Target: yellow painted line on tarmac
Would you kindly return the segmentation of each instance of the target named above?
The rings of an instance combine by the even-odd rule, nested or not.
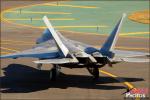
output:
[[[33,7],[33,6],[42,6],[42,5],[46,5],[49,4],[50,5],[49,3],[43,3],[43,4],[32,4],[32,5],[20,6],[20,7],[14,7],[14,8],[10,8],[1,12],[1,18],[2,20],[5,21],[5,20],[3,20],[4,18],[3,16],[5,12],[10,12],[17,9],[22,9],[27,7]],[[80,8],[99,8],[94,6],[76,6],[76,5],[65,5],[65,4],[61,4],[61,6],[68,6],[68,7],[70,6],[70,7],[80,7]],[[67,13],[67,12],[60,12],[58,14],[72,14],[72,13]],[[42,13],[47,13],[47,14],[50,14],[50,12],[38,12],[38,13],[41,13],[42,14]],[[51,5],[56,6],[57,4],[52,3]],[[30,13],[37,13],[37,12],[30,12]],[[28,12],[25,12],[25,13],[28,13]],[[56,12],[55,14],[57,14]],[[60,6],[60,4],[59,5]],[[52,14],[52,13],[51,14]]]
[[[136,88],[132,85],[132,84],[128,82],[123,79],[121,79],[117,76],[103,70],[98,70],[102,73],[105,74],[114,78],[125,85],[130,89]]]
[[[0,44],[7,45],[11,44],[12,45],[34,45],[36,43],[32,42],[27,42],[14,40],[1,40],[1,43]]]
[[[31,18],[33,19],[29,18],[13,18],[9,19],[5,18],[5,20],[13,21],[17,21],[22,20],[20,21],[25,20],[31,20],[29,21],[33,20],[37,20],[36,21],[42,20],[42,18]],[[74,18],[49,18],[49,20],[77,20]]]
[[[0,47],[2,49],[11,51],[20,52],[18,50],[10,48],[2,47]]]
[[[1,51],[0,54],[10,54],[10,52],[5,52]]]
[[[145,50],[149,51],[149,48],[140,48],[130,47],[126,47],[118,46],[114,48],[118,49],[129,50]],[[93,47],[97,48],[100,48],[102,46],[97,45]]]
[[[33,46],[35,44],[31,44],[21,43],[22,44],[15,43],[1,43],[1,45],[29,45]]]
[[[15,9],[16,9],[18,8],[14,8],[6,10],[1,13],[1,17],[2,21],[3,21],[16,25],[21,25],[26,27],[37,28],[45,28],[43,27],[39,27],[28,25],[22,24],[14,23],[11,21],[10,21],[3,17],[4,12],[7,11]],[[138,38],[149,39],[149,37],[145,37],[135,36],[127,36],[127,34],[147,34],[150,32],[138,32],[140,33],[136,32],[131,32],[127,33],[121,33],[119,36],[127,38]],[[65,28],[70,27],[72,26],[55,26],[55,28]],[[79,34],[84,33],[85,34],[86,33],[87,34],[89,33],[83,32],[69,31],[67,30],[68,31],[66,32],[79,33]],[[108,34],[103,34],[93,33],[94,32],[88,34],[90,34],[99,35],[108,36]],[[90,26],[89,27],[87,26],[79,26],[81,27],[85,27],[89,28]],[[109,27],[107,26],[100,26],[103,27]],[[91,26],[93,27],[98,27],[96,26]],[[30,6],[34,6],[36,5],[32,5]],[[63,30],[61,31],[67,31],[65,30]],[[41,4],[36,4],[39,5]],[[76,27],[78,26],[73,26]]]
[[[19,45],[33,45],[36,43],[32,42],[19,41],[15,40],[1,40],[1,44],[6,44]],[[118,46],[114,48],[118,49],[129,50],[145,50],[149,51],[149,48],[142,48],[128,47]],[[96,45],[92,47],[100,48],[102,46],[100,45]]]
[[[130,89],[134,88],[134,86],[128,82],[122,82],[130,88]]]
[[[89,26],[91,25],[87,26],[83,25],[84,26],[74,26],[76,25],[72,26],[71,25],[69,26],[52,26],[55,28],[63,28],[61,29],[66,28],[98,28],[96,27],[101,28],[106,28],[109,27],[105,25],[93,26]],[[32,28],[37,28],[44,29],[47,27],[34,26],[25,24],[21,24],[10,21],[13,20],[18,20],[16,19],[9,19],[9,20],[5,18],[2,19],[2,20],[8,23],[16,25],[19,25]],[[49,19],[52,20],[68,20],[66,19]],[[31,18],[29,19],[18,19],[21,20],[31,20]],[[75,19],[71,18],[73,19],[69,19],[72,20],[77,20]],[[32,20],[33,20],[33,19],[32,18]],[[96,34],[97,34],[97,33],[96,32]]]
[[[134,50],[145,50],[149,51],[149,48],[140,48],[128,47],[114,47],[120,49],[121,49]]]
[[[107,72],[102,70],[98,70],[102,73],[108,75],[112,77],[117,77],[117,76]]]
[[[73,25],[75,26],[55,26],[58,28],[104,28],[109,27],[105,25],[95,26],[96,25],[90,26],[91,25],[87,26],[85,25],[79,26],[81,25],[77,26]]]
[[[67,26],[52,26],[55,28],[105,28],[109,27],[105,25],[93,26],[95,25],[91,26],[90,25],[88,26],[84,25],[80,26],[74,26],[76,25],[72,26],[71,25]],[[43,26],[45,27],[35,26],[25,24],[21,24],[13,22],[11,21],[14,20],[32,20],[30,19],[32,18],[26,19],[11,19],[3,18],[3,21],[16,25],[21,25],[22,26],[34,28],[39,28],[44,29],[47,27]],[[65,18],[56,18],[58,19],[54,18],[56,19],[49,18],[49,20],[77,20],[74,18],[69,18],[71,19],[67,18],[69,19]],[[42,20],[42,17],[41,19],[31,19],[33,20]]]
[[[32,44],[34,42],[27,42],[15,40],[1,40],[1,42],[13,42],[17,43],[15,42],[23,43]]]
[[[32,44],[34,42],[27,42],[16,40],[1,40],[1,44],[3,42],[9,43],[10,42],[11,43],[13,42],[18,43],[16,42],[23,43]]]
[[[61,31],[73,33],[77,34],[75,33],[80,34],[84,34],[88,35],[86,34],[93,35],[94,34],[95,35],[108,36],[110,35],[105,33],[103,34],[102,34],[91,32],[86,32],[88,33],[84,32],[80,32],[67,30],[59,30]],[[136,38],[149,39],[149,37],[143,37],[135,36],[131,36],[121,35],[122,33],[120,33],[119,35],[120,37],[131,38]],[[130,32],[126,33],[123,33],[124,34],[133,33],[137,33],[135,32]],[[146,33],[147,33],[147,32],[146,31]]]
[[[104,28],[109,27],[105,25],[95,26],[94,25],[92,26],[89,25],[89,26],[84,25],[80,26],[82,25],[76,26],[77,25],[71,26],[72,25],[68,26],[54,26],[54,28],[98,28],[96,27],[100,28]],[[44,29],[47,27],[38,27]]]
[[[46,12],[34,11],[36,12],[32,11],[20,11],[22,12],[18,11],[5,11],[5,13],[9,12],[10,13],[19,13],[32,14],[71,14],[73,13],[63,12]]]
[[[118,81],[122,83],[128,87],[130,91],[131,88],[132,89],[136,89],[134,85],[128,82],[122,78],[119,77],[115,75],[110,73],[103,70],[99,70],[100,72],[106,75],[110,76],[114,78]],[[135,100],[140,100],[140,98],[138,97],[136,97]]]
[[[92,9],[98,8],[100,7],[92,6],[83,6],[75,5],[63,4],[52,4],[46,3],[42,5],[54,6],[61,7],[66,7],[79,8]]]
[[[123,33],[119,34],[122,36],[127,35],[135,35],[146,34],[150,34],[150,32],[129,32],[127,33]]]

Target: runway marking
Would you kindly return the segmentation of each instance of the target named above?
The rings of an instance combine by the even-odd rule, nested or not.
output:
[[[129,15],[128,18],[129,19],[132,21],[133,21],[144,24],[150,24],[150,16],[149,15],[150,13],[148,9],[144,9],[146,10],[138,11],[134,12]]]
[[[3,41],[6,42],[15,42],[26,43],[30,44],[34,42],[27,42],[15,40],[16,41],[12,40],[1,40],[2,43]]]
[[[29,25],[25,25],[25,24],[17,24],[17,23],[14,23],[5,19],[3,16],[5,12],[7,12],[7,11],[15,10],[15,9],[19,9],[19,8],[32,7],[32,6],[42,5],[42,4],[27,5],[27,6],[22,6],[22,7],[15,7],[15,8],[10,8],[10,9],[8,9],[1,12],[1,19],[2,19],[2,21],[8,22],[8,23],[15,24],[15,25],[21,25],[26,27],[31,27],[31,28],[39,28],[39,27],[29,26]],[[126,36],[126,34],[123,33],[123,35],[120,35],[121,37],[127,37],[127,38],[144,38],[144,39],[150,39],[146,37],[138,37],[138,36]],[[98,34],[96,33],[96,35],[104,35],[104,36],[107,36],[108,34]],[[95,33],[91,33],[91,34],[95,34]],[[83,32],[80,32],[80,33],[83,33]],[[46,2],[45,4],[47,4]],[[65,31],[67,31],[65,30]],[[136,33],[134,32],[134,33]],[[44,5],[44,4],[43,4]],[[58,27],[58,26],[57,26]],[[76,32],[77,33],[77,32]],[[132,32],[133,33],[133,32]]]
[[[10,54],[10,52],[5,52],[1,51],[0,54]]]
[[[149,51],[149,48],[141,48],[129,47],[118,46],[114,47],[117,49],[130,50],[145,50]],[[99,48],[102,46],[97,45],[93,47]]]
[[[5,18],[5,20],[14,21],[15,21],[19,20],[17,21],[22,20],[20,21],[25,20],[31,20],[29,21],[33,20],[38,21],[43,19],[41,18],[31,18],[33,19],[29,18],[13,18],[9,19]],[[74,18],[49,18],[49,20],[52,20],[50,21],[55,20],[77,20]]]
[[[71,26],[72,25],[68,26],[54,26],[54,28],[98,28],[96,27],[100,28],[104,28],[109,27],[105,25],[95,26],[96,25],[90,26],[91,25],[87,26],[85,25],[81,25],[75,26],[77,25]],[[44,29],[47,27],[38,27]]]
[[[101,70],[99,69],[100,72],[104,74],[112,77],[118,81],[122,83],[126,86],[127,86],[129,90],[134,89],[136,89],[134,85],[128,82],[122,78],[119,77],[115,75],[110,73],[103,70]],[[135,100],[140,100],[140,98],[138,97],[136,97]]]
[[[122,33],[119,35],[132,35],[145,34],[150,34],[150,32],[129,32],[127,33]]]
[[[6,43],[0,43],[4,45],[10,45],[8,44],[13,45],[32,45],[33,46],[35,44],[28,44],[24,43],[22,44],[18,44]]]
[[[127,36],[129,35],[133,35],[146,34],[150,34],[150,32],[129,32],[125,33],[120,33],[119,36],[130,38],[146,38],[148,37],[144,37],[132,36]],[[54,26],[54,28],[105,28],[109,27],[105,25],[95,26],[83,26],[85,25],[81,26],[77,26],[73,25],[75,26]],[[7,18],[3,19],[8,22],[16,25],[20,25],[28,27],[37,28],[45,29],[47,27],[41,27],[29,25],[14,23],[15,22],[10,22],[8,21],[15,20],[31,20],[31,19],[31,18],[22,19],[24,18],[20,19],[5,19]],[[54,19],[50,18],[48,19],[51,20],[77,20],[74,18],[52,18]],[[90,34],[102,35],[106,36],[109,34],[104,33],[106,34],[102,34],[96,33],[91,32]],[[32,19],[32,20],[43,20],[39,18],[34,18],[36,19]],[[84,32],[78,32],[79,33],[86,33]],[[76,34],[77,32],[74,31]],[[65,31],[67,30],[62,30]]]
[[[0,47],[2,49],[11,51],[20,52],[18,50],[14,49],[10,48],[12,49],[4,47]]]
[[[67,30],[59,30],[61,31],[73,33],[77,34],[75,33],[82,34],[87,34],[92,35],[92,34],[96,35],[109,36],[109,34],[105,34],[107,33],[101,34],[92,32],[88,33],[90,32],[85,33],[87,32],[80,32]],[[132,36],[120,35],[121,34],[128,34],[126,33],[120,33],[119,35],[120,37],[131,38],[138,38],[149,39],[149,37],[144,37]],[[137,33],[135,32],[127,32],[130,33]],[[144,32],[143,31],[143,33],[144,33]],[[147,33],[147,32],[146,31],[146,33]]]
[[[34,45],[35,43],[34,42],[30,42],[18,41],[14,40],[16,41],[12,40],[0,40],[2,41],[1,44],[7,44],[18,45]],[[129,50],[145,50],[149,51],[149,48],[141,48],[129,47],[117,46],[118,47],[114,47],[118,49]],[[97,45],[93,47],[99,48],[102,46],[99,45]],[[4,42],[5,43],[3,43],[3,42]],[[20,43],[21,43],[22,44],[20,44]]]
[[[53,26],[54,28],[96,28],[99,27],[99,28],[107,28],[108,26],[105,25],[99,25],[99,26],[85,26],[84,24],[83,26]],[[7,18],[4,18],[4,17],[2,18],[3,21],[7,22],[7,23],[10,23],[15,25],[21,25],[21,26],[25,26],[25,27],[31,27],[31,28],[41,28],[41,29],[45,29],[46,27],[38,27],[38,26],[27,25],[27,24],[19,24],[19,23],[14,23],[14,22],[12,22],[11,20],[17,20],[17,19],[7,19]],[[30,19],[18,19],[18,20],[31,20],[31,18]],[[63,19],[50,19],[50,20],[63,20]],[[72,19],[69,19],[69,20],[77,20],[72,18]],[[39,20],[39,19],[36,19],[36,20]],[[35,20],[33,19],[33,20]],[[64,20],[65,20],[65,19]],[[66,19],[67,20],[67,19]]]
[[[135,50],[145,50],[149,51],[149,48],[133,48],[129,47],[131,48],[127,47],[114,47],[120,49],[125,49],[130,50],[128,49]]]
[[[71,14],[73,13],[63,12],[42,12],[36,11],[38,12],[30,11],[21,11],[21,13],[30,14]],[[20,11],[5,11],[5,13],[9,12],[10,13],[20,13]]]
[[[61,7],[59,6],[63,7],[67,7],[78,8],[82,8],[93,9],[98,8],[100,7],[92,6],[81,6],[75,5],[63,4],[52,4],[46,3],[42,5],[54,6]]]
[[[128,82],[121,78],[121,79],[117,76],[103,70],[99,70],[101,73],[105,74],[114,78],[125,85],[130,89],[131,89],[135,88],[132,84]]]

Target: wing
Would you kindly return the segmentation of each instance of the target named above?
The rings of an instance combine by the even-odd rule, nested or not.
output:
[[[43,60],[33,61],[33,62],[38,64],[38,63],[42,64],[40,63],[45,64],[60,64],[73,63],[78,63],[78,61],[75,57],[73,58],[68,58],[54,59],[49,59]]]
[[[134,51],[120,50],[116,50],[112,51],[114,52],[116,57],[124,57],[122,58],[127,57],[134,57],[145,56],[149,56],[150,54],[148,53],[138,52]]]
[[[15,59],[21,57],[30,57],[44,59],[48,58],[46,59],[55,58],[59,56],[59,51],[55,44],[54,44],[52,40],[50,41],[48,41],[44,43],[42,43],[31,49],[25,50],[26,51],[17,52],[15,53],[2,56],[0,56],[0,58],[14,58]]]
[[[140,57],[144,56],[142,57],[147,56],[145,57],[149,56],[149,53],[138,52],[134,51],[133,51],[119,50],[115,50],[113,51],[115,54],[115,56],[112,60],[112,62],[122,62],[120,61],[129,62],[137,62],[135,63],[140,62],[138,63],[143,62],[149,62],[149,59],[147,58],[132,58],[135,57]]]
[[[55,58],[59,56],[60,56],[61,52],[62,54],[63,52],[64,56],[67,56],[69,52],[69,51],[66,47],[62,42],[54,29],[46,16],[44,16],[43,19],[47,27],[47,28],[43,34],[42,37],[41,37],[36,41],[37,45],[37,46],[32,49],[27,50],[20,52],[19,52],[12,54],[1,56],[0,57],[1,58],[13,58],[26,57],[30,57],[42,59],[46,59]]]

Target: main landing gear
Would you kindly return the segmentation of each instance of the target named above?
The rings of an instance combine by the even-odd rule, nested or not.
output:
[[[94,78],[94,80],[98,80],[99,76],[99,71],[98,67],[87,67],[88,70],[90,74],[92,74]]]
[[[55,81],[57,77],[60,73],[60,66],[54,64],[52,69],[50,71],[50,80],[54,81],[54,79]]]
[[[38,64],[37,65],[37,69],[40,70],[41,70],[42,66],[42,64],[40,63]]]

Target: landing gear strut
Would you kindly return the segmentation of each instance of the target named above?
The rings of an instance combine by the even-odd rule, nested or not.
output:
[[[99,71],[98,67],[89,67],[87,68],[89,72],[89,73],[93,75],[93,76],[96,81],[99,77]]]
[[[54,79],[55,81],[60,72],[60,66],[56,65],[53,65],[53,67],[50,71],[50,80],[54,81]]]
[[[40,63],[38,64],[37,65],[37,69],[40,70],[41,70],[42,66],[42,64]]]

